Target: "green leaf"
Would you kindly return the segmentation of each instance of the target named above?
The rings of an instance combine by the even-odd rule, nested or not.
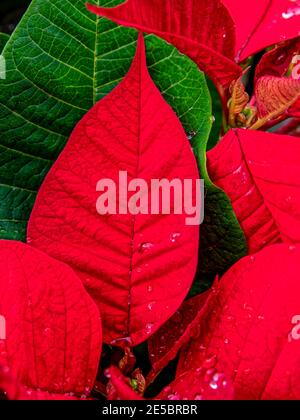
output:
[[[0,53],[1,55],[3,48],[4,50],[4,47],[9,39],[9,35],[5,33],[0,33]]]
[[[218,143],[220,139],[222,126],[223,112],[221,100],[218,92],[216,88],[211,80],[207,78],[207,83],[210,93],[212,99],[212,103],[213,123],[212,128],[207,145],[207,151],[211,149]]]
[[[109,93],[125,75],[128,70],[135,52],[137,35],[136,30],[121,27],[86,10],[84,0],[33,0],[22,20],[8,42],[3,52],[7,66],[7,79],[0,81],[0,131],[1,135],[0,154],[0,237],[4,238],[25,240],[27,222],[38,190],[45,176],[62,149],[75,125],[92,106],[97,101]],[[146,41],[148,63],[152,77],[166,99],[177,113],[187,132],[196,132],[206,138],[210,130],[211,107],[209,95],[204,76],[193,62],[181,54],[170,45],[154,36],[147,36]],[[103,0],[97,4],[112,6],[123,0],[114,1]]]

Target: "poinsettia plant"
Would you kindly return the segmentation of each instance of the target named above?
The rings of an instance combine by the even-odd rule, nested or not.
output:
[[[296,0],[257,0],[248,8],[238,0],[101,0],[93,1],[33,0],[11,37],[1,34],[0,127],[1,132],[0,179],[0,397],[15,400],[71,400],[86,399],[137,400],[300,399],[300,188],[300,2]],[[190,194],[163,205],[149,204],[149,187],[154,181],[190,186]]]

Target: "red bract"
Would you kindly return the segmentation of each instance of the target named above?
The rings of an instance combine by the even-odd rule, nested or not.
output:
[[[291,77],[287,77],[287,72],[294,63],[296,56],[300,51],[300,38],[297,38],[269,51],[263,56],[258,65],[255,72],[255,99],[259,116],[266,119],[267,121],[281,117],[281,119],[287,116],[299,117],[300,103],[300,80]]]
[[[0,349],[0,366],[4,366],[0,372],[0,388],[7,393],[8,398],[19,399],[63,399],[87,397],[93,387],[98,368],[101,346],[101,326],[99,314],[96,306],[85,291],[79,279],[67,266],[24,244],[11,241],[0,241],[0,304],[1,324]]]
[[[290,243],[299,242],[300,238],[300,203],[299,190],[300,168],[299,160],[300,152],[300,144],[298,138],[248,130],[231,130],[207,156],[209,173],[214,183],[226,192],[232,203],[235,212],[247,239],[250,253],[256,252],[267,245],[282,241]]]
[[[182,353],[178,373],[189,371],[198,367],[209,357],[216,358],[216,368],[220,368],[233,382],[236,399],[300,399],[299,377],[300,371],[300,353],[299,326],[295,320],[299,320],[300,308],[299,298],[300,288],[299,278],[300,268],[300,245],[291,246],[283,244],[268,247],[253,256],[246,257],[233,266],[223,277],[210,302],[210,308],[205,311],[200,323],[200,336],[189,343]]]
[[[190,299],[183,303],[176,313],[152,336],[148,342],[149,355],[152,366],[152,370],[147,377],[147,384],[151,383],[161,370],[166,367],[169,362],[174,359],[182,346],[188,342],[191,336],[198,334],[199,319],[203,310],[205,310],[206,303],[210,294],[210,290]]]
[[[114,8],[106,8],[88,4],[88,9],[97,14],[108,18],[119,24],[136,28],[144,32],[155,34],[169,42],[196,62],[200,68],[206,72],[218,87],[228,88],[231,81],[237,79],[241,73],[241,68],[234,63],[235,34],[233,22],[228,12],[220,0],[207,1],[203,0],[128,0],[124,3]]]
[[[255,81],[257,81],[260,77],[267,76],[281,77],[285,76],[295,56],[300,53],[300,39],[299,37],[295,39],[284,43],[279,46],[272,49],[264,54],[257,66],[255,70]]]
[[[69,394],[56,394],[45,391],[33,389],[24,386],[16,379],[11,375],[8,367],[4,367],[0,366],[0,396],[3,392],[5,398],[9,400],[47,400],[77,400],[80,399],[71,393]]]
[[[128,171],[128,181],[138,178],[146,181],[149,188],[152,179],[189,180],[193,182],[193,197],[194,203],[197,190],[195,184],[199,176],[196,161],[183,129],[176,115],[164,100],[152,81],[147,70],[143,40],[140,36],[138,49],[130,71],[118,87],[95,106],[76,127],[66,147],[48,175],[40,191],[29,223],[28,236],[30,243],[74,268],[99,307],[103,321],[105,342],[120,345],[137,345],[149,337],[177,310],[187,294],[193,280],[197,263],[199,226],[186,225],[187,214],[139,214],[135,216],[131,214],[99,215],[96,210],[97,194],[96,187],[100,179],[107,178],[119,185],[119,171]]]
[[[257,52],[267,47],[289,39],[298,37],[300,24],[300,2],[297,0],[264,0],[254,1],[246,7],[242,1],[238,0],[223,0],[224,5],[227,7],[235,23],[236,29],[236,57],[237,61],[242,61]]]
[[[224,374],[211,366],[212,367],[198,367],[195,369],[189,369],[184,373],[177,375],[176,379],[160,393],[156,399],[161,400],[233,400],[234,394],[232,386]]]
[[[109,373],[110,381],[108,385],[109,392],[108,393],[108,400],[142,400],[143,398],[137,393],[133,389],[130,383],[129,378],[125,377],[119,369],[114,366],[110,366]]]

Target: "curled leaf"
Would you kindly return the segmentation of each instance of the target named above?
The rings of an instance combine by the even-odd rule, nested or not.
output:
[[[299,97],[300,93],[300,80],[296,80],[289,78],[281,78],[269,76],[259,77],[256,83],[255,90],[255,94],[259,115],[262,120],[266,122],[270,120],[275,119],[287,111],[296,101]]]
[[[245,90],[244,85],[242,81],[242,76],[235,81],[231,83],[229,91],[230,93],[230,97],[228,105],[229,111],[229,123],[231,127],[236,127],[236,118],[245,108],[249,101],[249,96]]]

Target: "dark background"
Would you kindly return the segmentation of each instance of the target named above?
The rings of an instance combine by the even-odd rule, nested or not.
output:
[[[4,32],[10,34],[14,29],[17,24],[28,6],[32,0],[0,0],[0,32]]]

